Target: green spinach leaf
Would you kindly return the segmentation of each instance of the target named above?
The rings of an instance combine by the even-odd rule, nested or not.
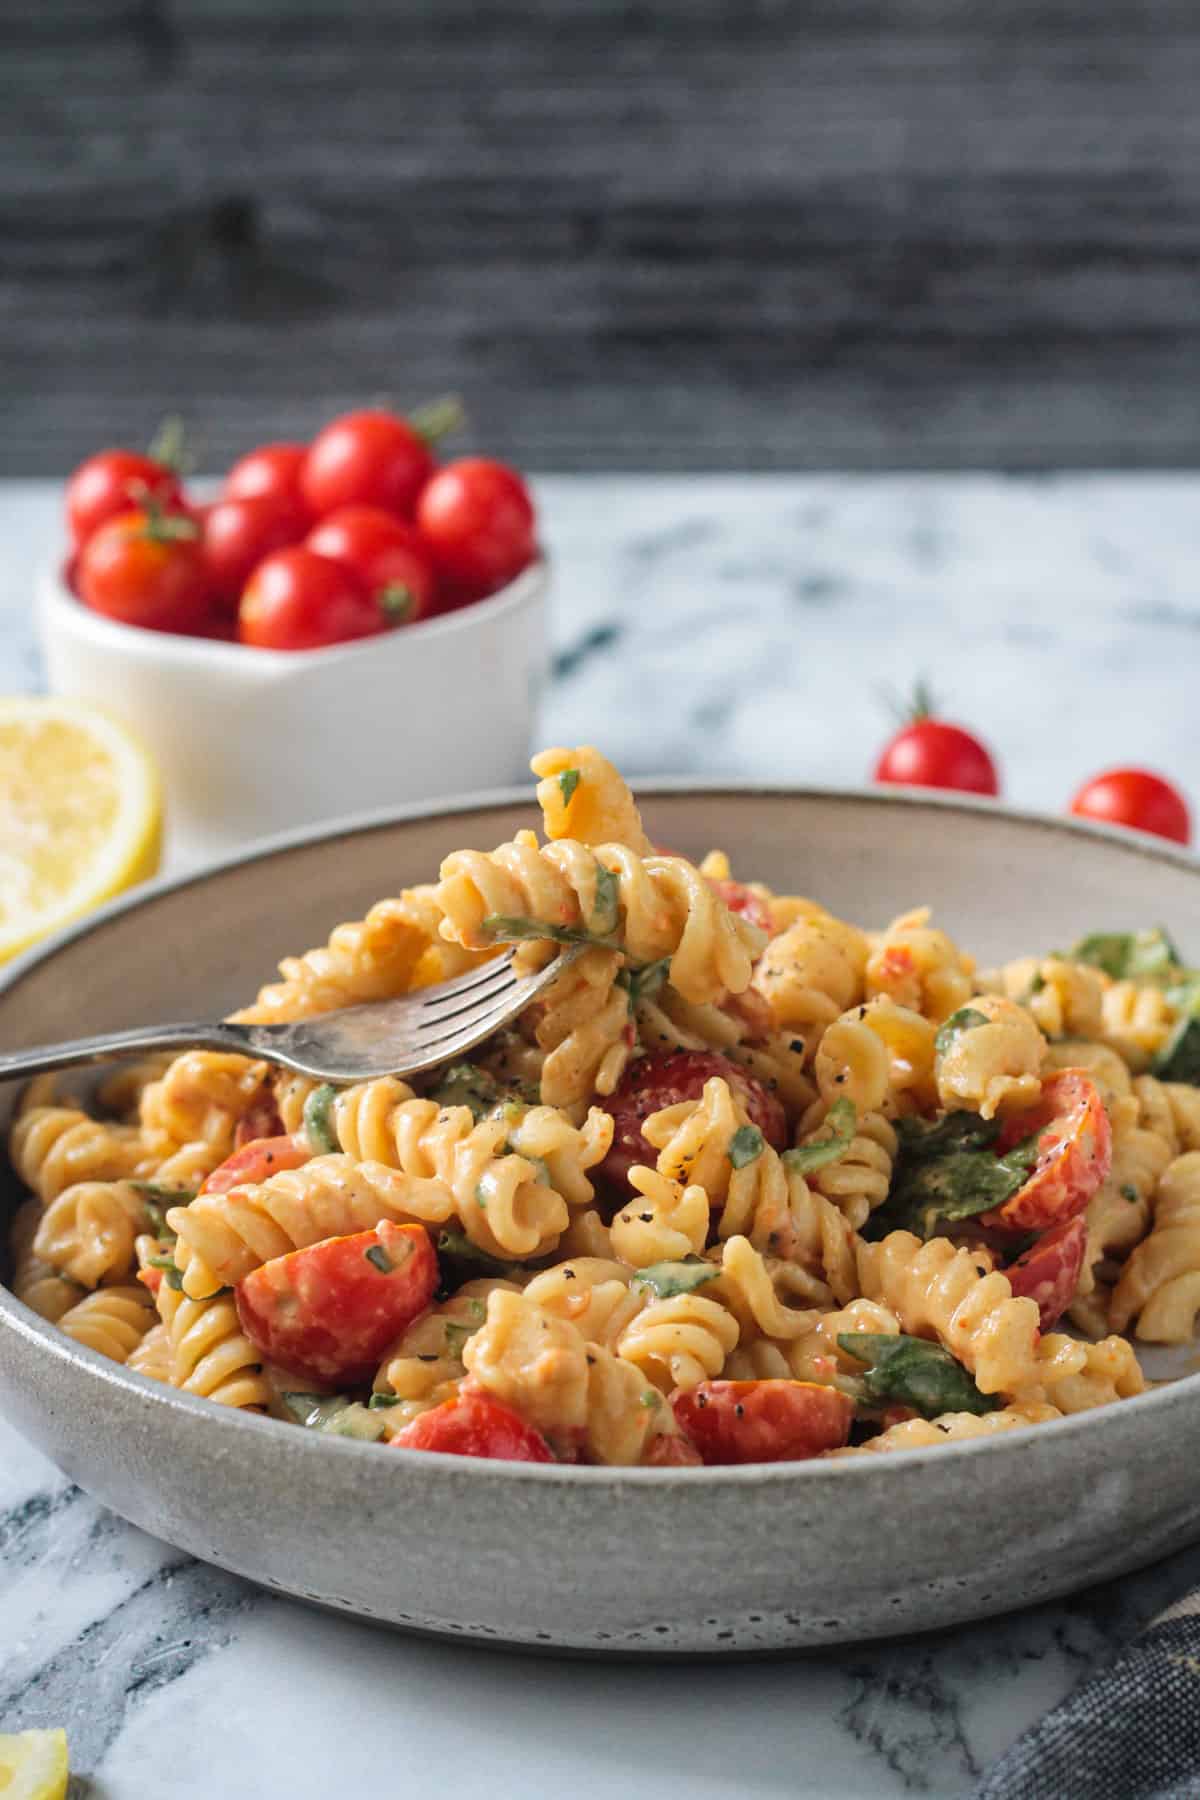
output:
[[[845,1333],[838,1336],[838,1345],[846,1354],[869,1366],[862,1380],[864,1400],[877,1404],[897,1403],[912,1406],[923,1418],[932,1419],[946,1413],[965,1412],[981,1415],[997,1409],[999,1398],[982,1393],[967,1369],[943,1347],[928,1340],[900,1335]]]
[[[645,1267],[633,1276],[631,1286],[648,1288],[661,1300],[689,1293],[720,1275],[719,1266],[698,1257],[675,1262],[665,1262]]]
[[[826,1116],[827,1135],[813,1142],[784,1152],[782,1160],[789,1169],[804,1175],[840,1160],[852,1144],[857,1120],[855,1103],[846,1097],[833,1102]]]

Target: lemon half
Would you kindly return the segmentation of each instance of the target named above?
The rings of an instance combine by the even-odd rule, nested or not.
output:
[[[0,1797],[4,1800],[64,1800],[68,1789],[69,1769],[66,1733],[61,1729],[49,1730],[31,1730],[17,1734],[0,1734]]]
[[[156,871],[160,854],[162,815],[160,781],[149,755],[129,732],[100,710],[77,700],[20,696],[0,700],[0,962],[9,958]]]

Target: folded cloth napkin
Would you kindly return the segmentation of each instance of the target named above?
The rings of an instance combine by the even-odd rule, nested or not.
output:
[[[1198,1588],[1159,1616],[1111,1664],[1082,1683],[1067,1699],[1021,1736],[976,1789],[972,1800],[1196,1800],[1200,1795],[1200,1592]]]

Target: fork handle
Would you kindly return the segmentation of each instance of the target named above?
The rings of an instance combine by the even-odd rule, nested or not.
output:
[[[184,1022],[105,1033],[54,1044],[38,1045],[7,1053],[0,1053],[0,1083],[71,1066],[97,1062],[135,1052],[192,1048],[246,1052],[249,1048],[248,1034],[237,1026],[214,1021]]]

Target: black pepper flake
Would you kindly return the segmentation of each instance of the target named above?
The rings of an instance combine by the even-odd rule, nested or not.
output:
[[[706,1407],[708,1403],[707,1398],[704,1394],[700,1393],[696,1395],[696,1401],[698,1408],[702,1409]]]
[[[739,1402],[735,1404],[735,1416],[738,1418],[743,1418],[745,1414],[744,1404]]]
[[[577,1279],[576,1272],[573,1268],[567,1267],[563,1271],[563,1276],[564,1280],[572,1280]]]
[[[595,1358],[592,1354],[588,1353],[586,1359],[589,1366],[595,1366]]]

